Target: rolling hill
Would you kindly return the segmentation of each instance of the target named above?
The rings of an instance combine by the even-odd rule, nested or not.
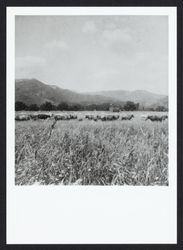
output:
[[[132,101],[136,103],[140,103],[140,105],[144,106],[148,106],[155,105],[155,104],[164,106],[166,104],[166,100],[168,103],[168,97],[164,95],[161,95],[153,93],[143,90],[128,91],[120,90],[117,90],[113,91],[104,91],[89,93],[87,94],[97,95],[101,95],[107,97],[113,98],[117,100],[125,102],[128,101]]]
[[[116,103],[118,102],[123,103],[127,101],[132,101],[138,103],[142,106],[147,107],[154,107],[161,106],[168,107],[168,96],[152,93],[144,90],[128,91],[120,90],[110,91],[106,91],[83,93],[79,93],[65,89],[59,87],[54,85],[48,85],[36,79],[17,79],[15,82],[15,100],[23,102],[27,105],[34,104],[40,105],[46,101],[50,102],[55,105],[57,105],[61,102],[83,104],[93,104],[112,103]]]
[[[47,101],[52,103],[53,104],[57,105],[61,102],[74,103],[87,103],[89,104],[94,103],[99,104],[107,102],[114,102],[113,98],[97,95],[82,94],[55,86],[56,85],[48,85],[41,82],[36,79],[20,79],[15,81],[15,101],[20,101],[25,103],[26,105],[35,104],[39,105]]]

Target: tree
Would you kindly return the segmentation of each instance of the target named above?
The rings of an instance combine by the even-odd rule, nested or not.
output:
[[[31,104],[28,108],[29,111],[38,111],[39,109],[39,107],[35,104]]]
[[[43,103],[40,107],[40,110],[43,111],[49,111],[53,110],[53,106],[52,103],[48,102]]]
[[[104,111],[108,111],[110,106],[110,103],[101,103],[103,104],[98,104],[97,106],[97,110]]]
[[[57,107],[57,110],[64,111],[64,110],[68,110],[69,109],[69,105],[65,102],[61,102]]]
[[[135,105],[136,107],[137,112],[138,111],[140,106],[139,102],[138,104],[137,102]]]
[[[166,111],[166,108],[163,106],[157,106],[156,111]]]
[[[124,106],[124,110],[128,111],[132,111],[136,110],[136,104],[134,102],[128,101],[127,101]]]
[[[18,111],[27,110],[27,108],[28,108],[26,104],[22,102],[16,102],[15,105],[15,110]]]

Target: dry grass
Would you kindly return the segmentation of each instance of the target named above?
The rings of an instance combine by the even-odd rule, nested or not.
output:
[[[16,176],[15,181],[16,185],[31,185],[36,183],[46,185],[50,184],[61,185],[168,185],[168,121],[161,122],[141,121],[136,119],[132,121],[118,121],[104,122],[100,121],[96,122],[92,121],[58,121],[52,131],[51,128],[53,121],[34,121],[16,122],[16,127],[15,166]]]

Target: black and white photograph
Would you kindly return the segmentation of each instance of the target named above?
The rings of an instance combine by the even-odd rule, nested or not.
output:
[[[177,243],[177,205],[176,200],[177,170],[177,82],[176,73],[177,47],[176,42],[177,30],[176,17],[176,7],[32,7],[7,7],[7,159],[7,167],[6,171],[7,181],[7,244],[166,244]]]
[[[15,16],[15,136],[15,185],[132,185],[156,185],[165,186],[169,185],[168,170],[168,16],[91,16]]]

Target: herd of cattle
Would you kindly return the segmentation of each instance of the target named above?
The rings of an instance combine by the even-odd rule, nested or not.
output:
[[[91,115],[82,115],[84,116],[73,114],[20,114],[15,116],[15,120],[18,121],[38,120],[42,120],[51,119],[58,121],[59,120],[74,120],[82,121],[86,119],[88,120],[99,121],[99,120],[104,121],[124,120],[130,120],[134,118],[135,116],[132,114],[121,115],[117,114],[113,114]],[[146,120],[155,121],[159,121],[161,122],[167,119],[168,119],[168,115],[141,115],[141,119]]]

